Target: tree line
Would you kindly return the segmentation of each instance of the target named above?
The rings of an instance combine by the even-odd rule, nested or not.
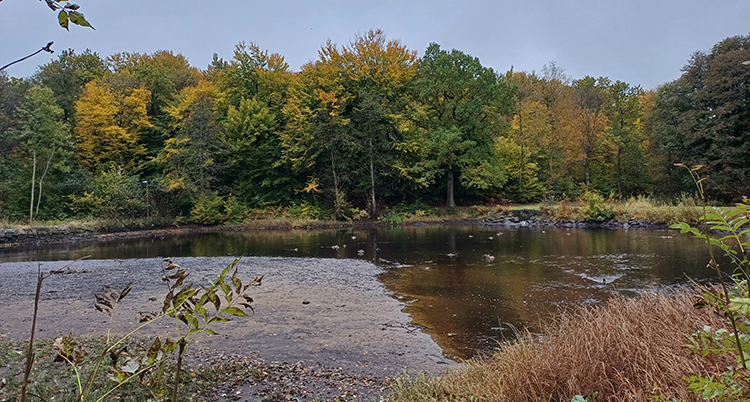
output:
[[[184,56],[163,50],[153,54],[119,53],[104,58],[93,52],[62,51],[58,59],[39,67],[34,75],[23,80],[0,75],[0,217],[10,220],[59,219],[87,216],[120,219],[146,216],[189,217],[203,223],[245,218],[250,211],[265,208],[289,208],[307,217],[374,218],[384,209],[402,203],[454,206],[488,202],[533,202],[546,199],[575,199],[587,189],[622,198],[637,195],[670,197],[693,188],[674,163],[705,164],[711,177],[707,191],[727,201],[746,195],[750,173],[750,82],[750,35],[727,38],[707,52],[695,52],[678,79],[651,90],[605,77],[573,79],[552,62],[538,72],[496,72],[468,53],[431,44],[422,57],[379,31],[369,31],[344,46],[329,42],[320,48],[318,58],[294,73],[281,55],[241,42],[229,61],[215,56],[205,71],[190,65]]]

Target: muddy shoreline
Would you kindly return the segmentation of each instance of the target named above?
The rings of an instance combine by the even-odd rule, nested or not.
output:
[[[365,261],[303,258],[244,257],[239,264],[240,277],[246,279],[265,274],[263,285],[253,291],[255,313],[247,318],[239,318],[214,328],[219,335],[202,337],[193,347],[202,361],[228,356],[233,360],[260,361],[288,372],[283,377],[308,370],[338,373],[347,378],[371,379],[376,388],[359,392],[373,396],[382,391],[383,380],[399,374],[405,369],[438,373],[454,363],[442,356],[442,350],[430,337],[412,324],[409,316],[402,312],[404,304],[393,298],[377,279],[383,269]],[[154,311],[160,308],[166,289],[161,280],[161,259],[134,259],[130,260],[85,260],[75,263],[68,274],[54,275],[44,281],[37,325],[37,337],[54,338],[73,330],[75,334],[94,337],[103,335],[108,327],[120,334],[138,325],[139,311]],[[30,330],[38,262],[0,263],[0,301],[4,310],[0,318],[0,339],[26,339]],[[93,296],[104,284],[121,287],[132,280],[134,288],[119,307],[113,322],[93,308]],[[173,259],[179,264],[191,270],[190,279],[196,284],[203,284],[216,277],[224,267],[234,260],[230,257],[210,258],[189,257]],[[165,320],[149,326],[141,336],[174,335],[173,323]],[[46,272],[61,268],[67,261],[42,262],[41,269]],[[245,400],[261,400],[261,396],[253,394],[253,386],[240,391]],[[311,392],[310,398],[328,398]]]
[[[122,228],[99,231],[65,225],[53,226],[31,226],[14,229],[0,229],[0,248],[10,249],[37,246],[102,242],[115,240],[156,238],[188,234],[213,233],[273,230],[305,230],[351,228],[366,228],[390,226],[384,223],[375,221],[363,221],[359,222],[323,223],[309,225],[273,224],[256,225],[252,224],[204,226],[196,225],[143,229]],[[449,221],[409,222],[403,226],[419,226],[480,224],[481,220],[457,220]]]
[[[358,221],[354,222],[328,222],[306,225],[297,225],[281,223],[263,224],[216,225],[212,226],[189,225],[180,227],[149,228],[149,229],[121,227],[99,231],[65,225],[51,226],[31,226],[12,229],[0,229],[0,249],[9,249],[61,244],[73,244],[103,242],[115,240],[159,238],[176,235],[210,233],[236,232],[266,230],[291,230],[381,227],[390,225],[379,221]],[[609,220],[601,222],[592,221],[558,220],[541,219],[540,211],[521,209],[511,211],[507,214],[500,214],[490,217],[478,219],[447,221],[422,221],[401,223],[405,226],[464,225],[481,225],[516,228],[520,227],[535,228],[594,228],[615,230],[619,229],[630,230],[664,230],[670,226],[665,223],[631,219],[626,221]]]

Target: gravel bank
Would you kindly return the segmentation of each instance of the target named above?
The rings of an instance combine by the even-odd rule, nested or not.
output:
[[[404,368],[439,373],[453,362],[443,358],[441,348],[428,336],[410,324],[411,320],[402,310],[403,304],[391,297],[377,278],[383,268],[358,260],[246,257],[239,264],[240,277],[246,279],[265,274],[263,285],[253,291],[255,314],[214,327],[218,335],[202,338],[194,345],[204,362],[220,355],[224,358],[260,360],[276,367],[291,367],[298,373],[301,367],[313,367],[319,371],[341,372],[350,378],[368,378],[378,383],[401,372]],[[161,259],[134,259],[130,260],[83,260],[73,265],[70,273],[51,276],[44,282],[37,326],[38,337],[53,338],[73,330],[77,335],[100,336],[108,328],[122,332],[138,324],[138,311],[154,311],[160,308],[166,288],[161,281]],[[4,310],[0,318],[0,337],[19,339],[27,337],[30,329],[36,280],[37,262],[0,264],[0,301]],[[93,294],[106,284],[121,288],[132,280],[133,290],[118,308],[114,324],[109,324],[108,317],[93,309]],[[174,258],[175,262],[191,270],[190,279],[197,284],[202,284],[217,276],[234,258]],[[143,335],[166,334],[171,330],[172,322],[162,321],[149,327]],[[46,272],[63,267],[67,262],[44,262],[41,269]],[[243,400],[260,400],[251,389],[238,389]],[[311,398],[327,398],[330,393],[317,395],[304,394]],[[297,384],[304,388],[305,378],[298,378]]]

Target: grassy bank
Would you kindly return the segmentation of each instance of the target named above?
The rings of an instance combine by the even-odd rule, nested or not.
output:
[[[439,377],[403,376],[392,383],[390,398],[391,402],[442,401],[571,401],[575,395],[589,396],[597,394],[595,401],[669,401],[675,399],[683,401],[698,401],[703,399],[689,392],[684,376],[701,373],[712,374],[735,362],[727,357],[702,359],[682,347],[686,342],[685,334],[690,334],[706,325],[721,326],[722,322],[709,311],[693,308],[694,292],[684,289],[670,295],[649,293],[634,299],[621,297],[611,300],[606,307],[586,308],[561,314],[556,323],[539,336],[525,334],[490,357],[467,362]]]
[[[696,200],[686,196],[673,203],[662,202],[645,197],[631,198],[627,200],[617,200],[600,198],[577,201],[550,202],[522,205],[479,205],[450,209],[443,207],[434,207],[421,203],[397,205],[383,210],[376,219],[363,215],[346,220],[337,220],[316,214],[312,215],[294,208],[268,208],[251,210],[241,216],[228,216],[217,220],[215,224],[202,226],[223,226],[228,228],[287,229],[409,224],[419,222],[437,223],[476,220],[506,214],[518,209],[531,209],[540,211],[539,219],[549,221],[613,220],[622,222],[632,220],[660,224],[670,224],[678,222],[697,223],[701,213]],[[102,219],[92,218],[55,221],[36,221],[31,225],[26,222],[12,222],[0,219],[0,228],[20,228],[67,225],[87,231],[100,233],[171,228],[199,224],[185,217],[168,218],[163,217],[126,219]]]

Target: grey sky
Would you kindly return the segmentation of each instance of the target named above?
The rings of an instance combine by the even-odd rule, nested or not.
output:
[[[679,77],[681,68],[695,50],[706,50],[725,37],[750,34],[750,0],[595,0],[463,1],[291,1],[214,0],[210,1],[138,0],[125,1],[83,0],[76,1],[97,31],[72,25],[69,33],[57,25],[56,15],[39,0],[1,0],[0,5],[0,65],[29,54],[52,40],[57,51],[72,48],[79,52],[89,48],[104,57],[122,51],[148,53],[166,49],[185,55],[194,66],[205,69],[215,52],[224,59],[231,58],[234,45],[242,41],[257,43],[260,47],[283,55],[296,72],[304,63],[317,58],[317,52],[327,39],[339,44],[349,43],[358,33],[381,28],[389,39],[398,39],[409,48],[422,54],[431,41],[447,49],[455,48],[479,58],[483,64],[503,73],[513,66],[516,71],[540,71],[543,65],[553,60],[574,78],[590,75],[625,81],[649,89]],[[21,77],[32,75],[38,66],[58,56],[43,54],[5,70],[12,76]]]

